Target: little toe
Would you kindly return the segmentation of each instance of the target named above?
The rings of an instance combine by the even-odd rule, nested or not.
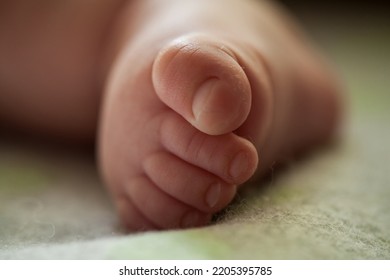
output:
[[[210,135],[218,135],[230,132],[238,128],[246,119],[250,111],[251,101],[251,90],[249,82],[244,72],[231,51],[229,51],[223,43],[214,41],[204,36],[196,35],[189,35],[175,40],[159,53],[154,63],[153,70],[153,83],[157,94],[164,103],[178,113],[199,130]]]
[[[194,208],[183,203],[167,194],[159,188],[145,176],[141,176],[129,182],[125,189],[126,193],[133,199],[134,204],[151,223],[161,228],[171,229],[176,228],[186,228],[206,225],[211,219],[211,214],[204,213]]]
[[[237,185],[241,184],[248,180],[256,171],[258,164],[258,154],[256,149],[251,142],[233,133],[216,136],[211,136],[200,131],[195,128],[187,122],[180,116],[174,113],[167,114],[161,126],[160,131],[161,142],[165,149],[180,158],[189,163],[205,170],[219,177],[230,184]]]
[[[144,163],[145,172],[157,187],[166,193],[186,204],[196,208],[200,211],[208,213],[215,213],[228,205],[231,201],[236,193],[236,186],[225,182],[218,177],[206,171],[186,162],[179,158],[166,152],[157,153],[149,157]]]
[[[134,205],[130,198],[126,195],[122,195],[121,197],[117,198],[116,202],[117,210],[121,219],[122,223],[126,229],[132,232],[141,231],[156,230],[159,228],[152,223],[146,218],[144,216]]]

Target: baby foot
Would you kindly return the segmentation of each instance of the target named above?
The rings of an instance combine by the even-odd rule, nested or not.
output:
[[[212,214],[224,208],[232,199],[236,192],[236,186],[248,180],[253,174],[257,165],[257,153],[253,143],[231,132],[242,124],[249,112],[251,97],[249,83],[239,64],[231,57],[208,42],[198,41],[198,38],[192,37],[175,41],[159,53],[152,64],[137,73],[127,74],[123,81],[113,81],[113,88],[106,101],[106,113],[102,121],[106,124],[102,132],[102,165],[110,186],[114,187],[113,193],[122,217],[128,227],[135,230],[186,227],[203,225],[209,221]],[[180,44],[190,47],[197,43],[202,50],[195,55]],[[241,109],[235,109],[236,103]],[[208,98],[208,93],[214,96]]]
[[[327,138],[334,126],[337,101],[334,84],[315,55],[284,29],[279,30],[278,39],[274,39],[267,27],[261,27],[252,11],[258,5],[251,2],[231,0],[231,11],[241,19],[235,22],[242,28],[228,26],[231,16],[227,10],[218,16],[219,7],[204,1],[207,10],[215,11],[216,22],[205,31],[205,18],[202,7],[197,1],[192,9],[178,0],[177,6],[185,6],[186,20],[192,20],[194,24],[183,25],[180,18],[173,20],[168,11],[156,13],[153,17],[167,22],[168,30],[176,31],[156,35],[157,25],[149,24],[130,40],[125,40],[110,75],[104,100],[99,141],[99,153],[101,169],[123,222],[129,230],[145,230],[171,228],[184,228],[208,224],[214,213],[224,208],[234,198],[238,186],[248,180],[255,172],[264,173],[272,162],[285,155]],[[258,169],[258,153],[262,153],[261,164]],[[290,53],[286,54],[286,46],[285,42],[290,43]]]

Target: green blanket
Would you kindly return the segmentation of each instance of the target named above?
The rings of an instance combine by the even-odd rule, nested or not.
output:
[[[302,16],[308,23],[317,41],[334,60],[345,78],[350,97],[350,112],[340,142],[296,162],[292,162],[283,170],[272,172],[270,178],[261,182],[248,184],[230,207],[218,215],[210,226],[198,229],[156,232],[127,235],[122,232],[112,206],[100,182],[92,159],[80,155],[23,144],[0,141],[0,259],[256,259],[390,259],[390,157],[390,53],[390,24],[374,18],[364,22],[357,19],[327,20],[312,14]]]

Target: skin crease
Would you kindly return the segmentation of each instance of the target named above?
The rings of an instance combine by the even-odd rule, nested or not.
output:
[[[337,81],[322,58],[314,49],[288,14],[275,4],[262,1],[241,0],[189,1],[170,0],[96,1],[89,0],[64,2],[44,0],[38,2],[21,1],[3,1],[0,5],[0,67],[0,126],[80,145],[90,145],[96,141],[99,168],[125,226],[131,230],[149,230],[206,225],[210,220],[212,214],[224,208],[234,197],[238,187],[256,173],[258,177],[266,173],[274,162],[329,140],[338,122],[341,105]]]

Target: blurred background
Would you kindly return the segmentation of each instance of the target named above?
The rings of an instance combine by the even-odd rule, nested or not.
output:
[[[375,0],[371,1],[338,1],[334,0],[326,1],[284,0],[282,2],[300,21],[306,30],[333,62],[339,70],[344,79],[347,90],[350,95],[351,109],[360,109],[376,115],[388,110],[390,103],[389,81],[390,75],[390,3],[386,1]]]

